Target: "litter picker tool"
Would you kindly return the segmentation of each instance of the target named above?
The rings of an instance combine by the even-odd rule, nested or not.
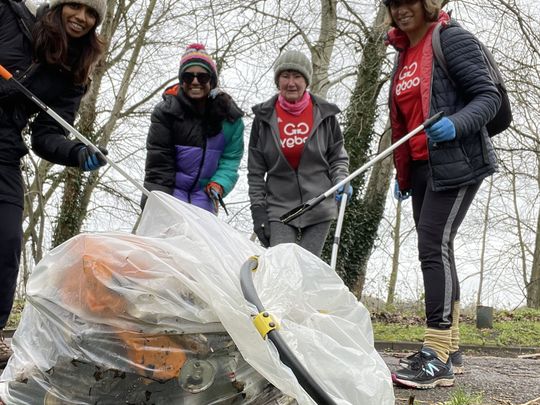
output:
[[[284,339],[279,332],[279,324],[265,308],[257,293],[253,280],[253,273],[257,270],[258,264],[258,257],[252,257],[243,264],[240,273],[240,281],[241,289],[245,299],[250,303],[255,306],[259,314],[252,320],[255,326],[263,338],[267,338],[274,343],[279,355],[281,362],[290,368],[301,386],[318,405],[336,405],[336,403],[311,375],[289,347]]]
[[[334,270],[336,269],[337,259],[340,241],[340,236],[342,229],[345,212],[348,199],[348,194],[345,192],[343,192],[340,204],[338,217],[335,230],[333,245],[331,256],[330,266]],[[343,187],[346,191],[348,188],[348,184]]]
[[[444,112],[440,112],[426,120],[419,126],[407,134],[398,141],[385,150],[380,153],[374,158],[359,168],[347,177],[319,196],[313,198],[305,203],[298,206],[287,212],[280,217],[281,222],[285,223],[285,224],[300,216],[307,211],[310,210],[330,196],[339,188],[344,185],[375,164],[386,157],[397,148],[417,134],[437,121],[443,116]]]
[[[88,147],[95,151],[99,150],[94,144],[61,117],[53,110],[50,108],[17,80],[13,76],[10,72],[1,65],[0,66],[0,76],[7,81],[11,81],[17,85],[21,92],[36,104],[66,130],[73,134],[77,139]],[[103,154],[103,156],[107,162],[109,164],[147,196],[149,196],[150,192],[134,179],[130,176],[112,160]]]

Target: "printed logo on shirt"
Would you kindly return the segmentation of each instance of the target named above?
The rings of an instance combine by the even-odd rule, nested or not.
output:
[[[417,70],[418,66],[416,61],[407,66],[405,65],[399,74],[398,78],[399,82],[397,83],[396,90],[396,95],[398,96],[404,91],[420,85],[420,78],[417,74]]]
[[[293,148],[298,145],[305,144],[309,134],[309,126],[306,122],[301,122],[296,125],[292,123],[286,124],[283,128],[283,132],[287,137],[283,137],[281,140],[281,144],[282,148]]]

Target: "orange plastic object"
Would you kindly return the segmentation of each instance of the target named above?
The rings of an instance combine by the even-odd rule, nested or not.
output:
[[[6,80],[10,80],[12,78],[12,74],[6,69],[1,65],[0,66],[0,76]]]
[[[179,376],[182,367],[186,361],[186,355],[183,349],[168,336],[161,335],[151,336],[127,332],[119,332],[118,336],[126,346],[127,350],[127,355],[139,374],[154,380],[165,381]]]
[[[97,240],[88,237],[85,241],[85,252],[82,256],[82,272],[80,267],[81,262],[76,260],[69,276],[63,280],[62,293],[64,303],[72,307],[89,313],[93,317],[101,318],[106,323],[107,319],[123,317],[126,313],[126,306],[130,303],[114,289],[121,287],[123,279],[136,278],[145,280],[151,278],[151,273],[147,274],[136,266],[136,264],[115,252],[112,252]],[[177,336],[169,335],[151,335],[118,329],[116,334],[124,351],[121,355],[125,356],[137,374],[154,380],[163,381],[178,377],[181,369],[187,360],[186,349],[179,343],[183,340]]]

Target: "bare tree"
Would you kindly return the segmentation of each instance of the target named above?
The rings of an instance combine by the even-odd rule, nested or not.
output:
[[[99,64],[81,108],[77,128],[95,143],[108,149],[111,157],[141,182],[145,155],[144,144],[150,113],[164,87],[177,78],[178,58],[189,42],[204,42],[211,50],[220,70],[220,85],[225,87],[246,111],[247,139],[251,120],[250,107],[275,93],[271,65],[282,50],[289,47],[306,50],[310,53],[314,69],[311,90],[338,104],[344,112],[341,119],[353,170],[390,145],[385,91],[393,54],[383,45],[385,8],[379,3],[373,8],[355,0],[296,0],[287,2],[271,0],[190,0],[181,2],[177,0],[115,0],[108,3],[108,14],[100,30],[108,42],[108,56]],[[520,0],[506,1],[471,0],[451,3],[456,17],[492,48],[506,78],[514,109],[515,122],[512,129],[494,139],[501,163],[500,173],[494,178],[481,261],[477,262],[484,275],[482,297],[490,301],[503,292],[503,285],[522,295],[529,306],[538,307],[540,303],[539,175],[540,149],[537,133],[540,76],[537,27],[540,13],[536,4]],[[25,161],[27,177],[26,185],[24,278],[49,247],[85,230],[130,229],[139,214],[139,191],[108,167],[96,173],[83,173],[29,158]],[[373,251],[390,233],[388,226],[396,218],[392,207],[384,211],[393,168],[390,157],[353,181],[355,193],[347,209],[338,261],[338,271],[352,290],[360,297],[366,284],[378,279],[381,270],[391,274],[391,269],[367,271]],[[245,232],[251,232],[245,176],[241,176],[235,191],[226,200],[232,213],[226,220]],[[485,205],[475,204],[462,228],[467,243],[483,246],[478,224],[486,217]],[[405,264],[401,262],[399,276],[416,295],[415,275],[405,274]],[[401,226],[409,232],[412,227],[407,214]],[[483,186],[476,200],[485,201],[487,192]],[[476,282],[476,267],[469,277]],[[477,25],[480,20],[487,21],[484,28]],[[389,291],[387,285],[378,291]]]

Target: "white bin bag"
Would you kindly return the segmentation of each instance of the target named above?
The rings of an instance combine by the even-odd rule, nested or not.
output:
[[[47,372],[62,359],[77,359],[92,364],[101,371],[110,369],[146,377],[151,380],[176,373],[175,384],[182,381],[193,358],[201,358],[199,351],[205,348],[193,336],[200,335],[215,343],[210,337],[220,333],[231,337],[241,356],[231,366],[229,357],[210,356],[217,382],[220,375],[241,380],[247,402],[262,404],[258,391],[265,389],[260,375],[301,404],[315,403],[298,383],[290,369],[281,363],[276,349],[270,341],[264,340],[253,325],[252,318],[257,310],[243,298],[239,280],[240,268],[250,256],[259,255],[259,266],[253,277],[257,292],[266,309],[280,324],[279,332],[303,365],[337,404],[373,405],[395,404],[390,371],[374,348],[372,328],[368,311],[359,303],[329,266],[313,255],[294,244],[286,244],[265,250],[210,213],[159,192],[151,192],[136,235],[111,233],[78,236],[50,252],[35,269],[28,284],[28,302],[13,341],[15,353],[1,377],[0,395],[10,404],[10,386],[40,372],[39,385],[53,384]],[[125,333],[185,338],[179,342],[186,353],[182,368],[163,355],[162,370],[139,364],[137,358],[125,354]],[[89,309],[88,279],[102,279],[96,288],[106,287],[119,302],[104,303],[102,313],[96,313],[99,301]],[[94,271],[87,277],[92,259],[100,269],[105,261],[110,271]],[[214,391],[214,395],[233,395],[226,389]],[[57,393],[62,387],[47,386],[49,392]],[[88,250],[103,252],[90,257]],[[115,387],[106,387],[113,396]],[[187,397],[180,403],[191,403]],[[251,371],[243,365],[244,358]],[[200,399],[198,403],[211,403]]]

